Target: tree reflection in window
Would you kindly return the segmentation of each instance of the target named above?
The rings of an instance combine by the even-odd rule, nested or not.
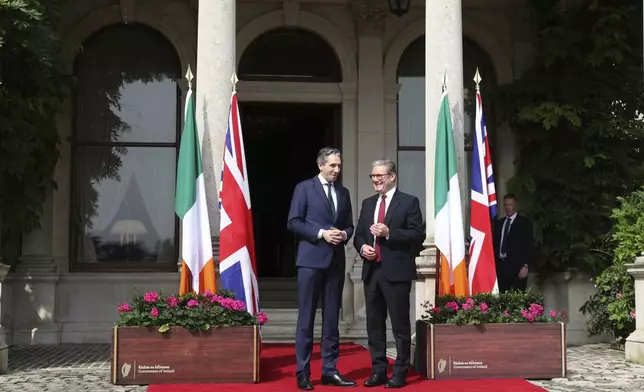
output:
[[[73,144],[72,240],[73,264],[76,269],[92,267],[92,263],[109,263],[113,268],[133,263],[144,266],[152,262],[168,269],[176,268],[176,242],[178,227],[174,212],[174,199],[178,132],[180,128],[180,91],[176,82],[181,76],[181,66],[176,52],[170,43],[158,32],[142,25],[117,25],[103,29],[96,33],[83,45],[75,63],[74,74],[77,79]]]

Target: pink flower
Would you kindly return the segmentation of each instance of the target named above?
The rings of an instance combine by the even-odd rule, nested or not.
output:
[[[215,295],[213,296],[212,296],[210,300],[212,304],[213,303],[221,303],[221,302],[224,298],[221,296]]]
[[[505,316],[509,316],[509,314],[507,310],[504,310],[503,315]]]
[[[543,310],[544,310],[542,306],[538,304],[534,304],[534,303],[530,305],[530,312],[534,314],[534,316],[539,316],[543,314]]]
[[[189,307],[194,307],[199,305],[199,304],[198,300],[192,299],[193,300],[189,300],[186,306]]]
[[[452,301],[445,304],[445,306],[449,308],[455,312],[458,311],[459,307],[457,303],[454,301]]]
[[[550,312],[550,316],[553,318],[555,318],[557,316],[557,312],[555,310],[551,310]]]
[[[221,306],[230,310],[239,311],[246,310],[246,305],[244,301],[232,299],[233,298],[223,298],[220,302]]]
[[[523,310],[522,311],[522,316],[530,322],[533,322],[535,319],[535,315],[531,312],[525,309]]]
[[[466,302],[462,304],[462,309],[464,310],[468,310],[472,308],[473,308],[474,304],[469,302],[470,301],[466,301]]]
[[[438,307],[433,307],[432,310],[434,313],[438,313],[440,312],[440,308]]]
[[[122,312],[131,312],[131,309],[127,303],[121,303],[117,308],[117,312],[121,313]]]
[[[266,314],[264,312],[260,312],[258,315],[258,321],[259,325],[262,325],[268,322],[268,318]]]
[[[466,301],[466,303],[473,305],[476,302],[472,299],[474,298],[469,297]]]
[[[156,307],[152,308],[152,309],[150,313],[151,316],[155,317],[159,316],[159,312],[157,308]]]
[[[633,311],[631,312],[630,313],[631,318],[635,319],[636,317],[636,312]]]
[[[148,292],[144,294],[144,301],[148,303],[155,303],[158,299],[159,295],[155,292]]]
[[[622,294],[623,293],[619,292],[616,294],[616,298],[622,298]]]
[[[166,299],[169,308],[177,306],[179,304],[179,300],[175,297],[173,296],[171,296]]]
[[[486,303],[481,303],[479,306],[480,310],[484,313],[488,311],[488,307]]]
[[[204,292],[203,295],[203,296],[208,297],[212,297],[214,294],[210,291],[208,290]]]

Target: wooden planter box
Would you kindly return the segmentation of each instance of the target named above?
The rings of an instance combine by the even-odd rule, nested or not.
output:
[[[259,355],[260,351],[259,330],[257,326],[246,327],[214,328],[210,330],[194,333],[179,327],[173,328],[162,334],[156,328],[134,327],[114,327],[112,339],[111,376],[113,384],[122,385],[163,384],[240,383],[259,383]]]
[[[563,323],[502,324],[468,325],[440,324],[434,325],[418,319],[416,326],[415,366],[417,371],[428,379],[470,379],[503,378],[546,379],[566,377],[566,356],[565,327]]]

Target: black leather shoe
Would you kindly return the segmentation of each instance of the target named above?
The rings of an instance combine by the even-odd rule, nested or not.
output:
[[[388,381],[387,378],[386,374],[380,373],[375,373],[371,375],[371,377],[364,382],[364,386],[367,387],[374,387],[379,386],[384,384]]]
[[[311,383],[308,375],[304,373],[300,373],[302,374],[297,375],[297,387],[302,390],[313,390],[313,386]]]
[[[401,388],[405,386],[406,384],[406,379],[402,377],[397,376],[393,376],[390,380],[385,383],[385,388]]]
[[[332,376],[321,376],[321,385],[328,385],[346,387],[352,387],[357,386],[357,383],[354,381],[346,379],[339,374],[336,374]]]

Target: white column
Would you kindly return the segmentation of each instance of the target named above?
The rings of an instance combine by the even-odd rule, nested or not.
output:
[[[425,65],[426,87],[425,91],[426,113],[426,219],[426,238],[421,256],[417,258],[417,267],[420,279],[415,285],[415,313],[418,320],[423,313],[422,303],[426,301],[435,302],[435,274],[436,258],[433,191],[434,187],[434,163],[437,120],[442,93],[443,76],[446,71],[450,106],[452,113],[461,195],[466,195],[465,190],[464,124],[463,97],[462,19],[461,0],[426,0],[426,42]]]
[[[371,0],[361,0],[353,3],[354,16],[356,20],[358,48],[358,98],[357,102],[358,122],[358,198],[355,202],[361,205],[362,200],[373,195],[373,188],[367,176],[371,171],[371,165],[374,160],[385,157],[385,122],[384,111],[383,44],[382,36],[384,31],[384,22],[388,12],[386,5],[382,2]]]
[[[351,197],[353,222],[357,222],[361,202],[357,200],[359,179],[358,166],[358,156],[356,104],[356,85],[353,83],[341,83],[341,87],[343,99],[342,106],[342,148],[343,170],[342,172],[343,184],[349,191]],[[345,282],[343,287],[341,321],[351,324],[355,320],[354,293],[354,282],[349,278],[345,278]],[[355,259],[357,254],[353,247],[351,238],[350,244],[346,248],[346,258],[345,277],[350,275],[353,270]]]
[[[635,302],[636,324],[636,328],[634,332],[630,334],[625,343],[625,357],[627,361],[644,364],[644,255],[636,258],[635,263],[628,265],[628,272],[635,278]]]
[[[222,165],[224,146],[232,87],[231,77],[235,66],[236,18],[236,0],[200,0],[198,8],[198,30],[196,78],[196,98],[197,124],[202,147],[202,157],[210,223],[212,236],[219,237],[219,228],[218,190]]]

